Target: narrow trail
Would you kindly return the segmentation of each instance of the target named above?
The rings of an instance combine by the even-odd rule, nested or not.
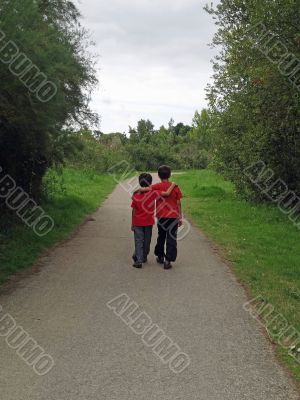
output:
[[[54,249],[43,261],[43,266],[38,273],[27,277],[12,293],[0,295],[0,302],[5,312],[10,314],[55,360],[55,367],[46,376],[39,376],[5,343],[5,337],[0,337],[0,400],[203,400],[294,400],[299,399],[296,389],[287,374],[276,361],[272,348],[258,324],[242,307],[247,300],[243,290],[235,280],[229,269],[213,251],[210,245],[195,227],[179,245],[179,258],[173,270],[165,271],[156,263],[152,252],[149,262],[141,271],[130,267],[133,242],[130,230],[130,197],[119,185],[102,206],[72,239]],[[191,357],[191,365],[180,374],[176,374],[155,355],[130,328],[107,307],[107,302],[124,292],[160,327]]]

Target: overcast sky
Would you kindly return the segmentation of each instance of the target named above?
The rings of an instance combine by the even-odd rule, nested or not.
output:
[[[96,43],[96,51],[99,55],[99,73],[100,87],[93,93],[92,108],[100,114],[102,119],[101,130],[106,133],[113,132],[128,132],[128,125],[135,126],[139,118],[149,119],[158,127],[168,122],[172,116],[176,122],[191,123],[194,111],[206,106],[205,87],[212,74],[211,60],[213,52],[208,45],[211,41],[215,28],[211,17],[202,9],[208,0],[80,0],[79,7],[84,17],[83,25],[91,30],[93,39]]]

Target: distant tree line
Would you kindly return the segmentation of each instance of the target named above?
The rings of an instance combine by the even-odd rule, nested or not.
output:
[[[207,110],[202,110],[201,113],[196,112],[191,126],[180,123],[175,124],[172,118],[167,126],[162,126],[158,129],[155,129],[154,124],[149,120],[139,120],[136,127],[129,127],[128,133],[118,133],[104,134],[98,131],[94,132],[87,129],[80,130],[75,136],[77,142],[81,145],[75,153],[68,158],[74,166],[78,165],[87,169],[94,169],[99,172],[105,172],[110,168],[124,160],[128,161],[131,167],[139,171],[151,171],[156,170],[159,165],[166,164],[170,165],[173,169],[198,169],[205,168],[210,164],[212,146],[211,117]]]

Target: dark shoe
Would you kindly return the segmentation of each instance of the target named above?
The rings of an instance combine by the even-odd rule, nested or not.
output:
[[[162,257],[158,257],[156,258],[157,262],[157,263],[162,264],[164,264],[164,258]]]
[[[172,266],[171,262],[166,260],[164,263],[164,269],[167,270],[172,269],[173,266]]]
[[[135,268],[141,269],[142,268],[142,264],[140,263],[135,262],[133,265],[134,269]]]

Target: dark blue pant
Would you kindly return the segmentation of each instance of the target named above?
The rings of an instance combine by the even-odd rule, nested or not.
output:
[[[153,227],[151,226],[141,227],[143,226],[134,226],[135,251],[133,257],[137,263],[141,264],[142,263],[146,261],[148,254],[149,256],[152,235],[152,231]]]
[[[155,255],[161,258],[165,257],[167,261],[174,262],[177,258],[177,238],[178,224],[178,220],[174,218],[162,218],[158,220],[158,237],[157,244],[155,250]],[[166,253],[165,250],[165,244],[166,246]]]

